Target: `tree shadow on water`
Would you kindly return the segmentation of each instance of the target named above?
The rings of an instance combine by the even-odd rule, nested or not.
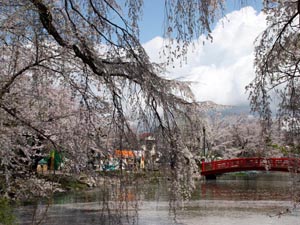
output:
[[[60,224],[58,225],[68,224],[85,225],[92,224],[103,225],[118,224],[122,225],[131,224],[138,224],[138,212],[140,204],[141,185],[134,185],[120,178],[106,182],[99,188],[56,196],[50,199],[40,199],[29,205],[20,207],[16,210],[19,224],[26,225],[38,225],[40,224],[50,225]]]

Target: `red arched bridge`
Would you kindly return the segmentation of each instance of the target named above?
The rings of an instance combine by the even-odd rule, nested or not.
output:
[[[296,173],[300,172],[300,158],[235,158],[237,159],[220,160],[209,162],[202,162],[201,175],[202,175],[208,178],[215,178],[215,176],[225,173],[232,172],[245,171],[254,170],[275,171],[292,172],[296,172]]]

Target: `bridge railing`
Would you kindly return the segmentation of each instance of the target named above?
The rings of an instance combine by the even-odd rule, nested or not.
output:
[[[274,168],[279,169],[284,169],[293,170],[294,167],[297,172],[299,170],[300,166],[300,159],[294,158],[237,158],[235,159],[221,160],[209,162],[203,162],[202,165],[202,172],[209,171],[226,169],[235,168],[237,167],[242,169],[243,168],[247,169],[248,168],[265,168],[266,170]]]

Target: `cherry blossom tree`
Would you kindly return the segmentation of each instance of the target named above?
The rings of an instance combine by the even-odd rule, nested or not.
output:
[[[297,148],[299,137],[299,49],[299,17],[300,1],[264,1],[264,11],[267,16],[268,27],[257,40],[257,44],[255,52],[255,62],[256,76],[252,83],[247,86],[250,94],[250,101],[253,111],[257,111],[260,115],[264,133],[264,138],[266,142],[270,142],[269,136],[269,132],[272,122],[272,115],[271,106],[274,105],[274,98],[278,103],[278,115],[284,125],[289,124],[289,133],[290,139],[288,144]]]
[[[95,1],[69,0],[54,1],[42,0],[27,0],[15,1],[0,0],[0,16],[1,80],[0,92],[1,130],[1,157],[1,164],[5,171],[7,184],[9,181],[9,168],[13,168],[12,162],[19,156],[15,152],[21,148],[25,158],[29,158],[35,148],[44,148],[68,151],[69,157],[80,155],[91,147],[97,147],[106,150],[105,140],[117,133],[129,137],[133,136],[130,121],[140,121],[144,124],[159,127],[165,143],[172,147],[164,154],[170,154],[173,160],[172,169],[179,170],[182,164],[186,169],[192,167],[192,162],[187,165],[178,162],[191,156],[180,136],[175,116],[179,115],[186,116],[187,107],[194,107],[192,94],[187,84],[162,77],[163,68],[159,65],[151,63],[138,38],[139,31],[138,22],[141,16],[143,2],[139,0],[116,1],[112,0]],[[176,36],[178,46],[176,52],[167,50],[166,54],[183,55],[193,37],[201,33],[210,33],[210,25],[219,9],[222,9],[222,1],[205,0],[184,2],[178,1],[166,1],[166,33],[170,41],[169,46],[173,45],[172,36]],[[183,24],[189,23],[183,27],[179,24],[182,17]],[[29,145],[27,139],[34,139]]]
[[[1,167],[5,171],[7,184],[9,181],[9,169],[18,156],[15,152],[20,148],[27,159],[31,153],[28,151],[41,147],[67,151],[70,156],[83,155],[93,146],[107,151],[107,140],[116,134],[121,134],[128,139],[134,136],[132,121],[147,127],[158,127],[167,151],[162,152],[172,160],[172,168],[176,177],[183,176],[180,172],[191,175],[193,170],[193,154],[191,150],[196,148],[190,144],[201,137],[201,132],[189,140],[185,140],[177,118],[187,118],[186,121],[191,121],[187,112],[193,112],[195,107],[193,96],[187,84],[162,77],[164,67],[152,63],[139,41],[139,29],[138,22],[141,18],[143,1],[139,0],[118,1],[114,0],[22,0],[18,1],[0,0],[0,80],[1,158]],[[248,87],[252,109],[260,113],[264,141],[269,141],[270,136],[268,129],[271,125],[270,90],[277,90],[281,100],[280,115],[291,123],[290,128],[294,138],[290,142],[297,146],[299,111],[298,97],[299,57],[298,47],[299,11],[299,1],[265,1],[263,7],[270,25],[257,42],[255,65],[256,69],[256,78]],[[164,22],[166,43],[163,53],[167,56],[167,62],[171,64],[175,57],[185,61],[186,52],[193,39],[198,38],[202,33],[211,40],[211,25],[223,12],[224,0],[195,0],[189,1],[165,0],[166,17]]]

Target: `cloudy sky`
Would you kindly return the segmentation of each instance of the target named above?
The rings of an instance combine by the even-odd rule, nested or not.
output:
[[[195,43],[195,47],[189,51],[187,63],[180,67],[180,62],[175,62],[172,66],[168,68],[168,72],[167,76],[171,78],[176,79],[193,82],[192,89],[198,101],[203,101],[210,100],[219,104],[240,105],[248,104],[247,97],[248,96],[245,92],[245,87],[254,77],[254,72],[253,63],[254,55],[253,51],[255,38],[263,31],[266,26],[265,17],[263,13],[257,12],[253,7],[249,6],[229,13],[217,23],[212,32],[213,39],[212,43],[208,42],[203,46],[201,37]],[[144,47],[154,62],[162,62],[159,58],[159,52],[162,46],[163,40],[161,37],[157,36],[148,41],[144,42]]]

